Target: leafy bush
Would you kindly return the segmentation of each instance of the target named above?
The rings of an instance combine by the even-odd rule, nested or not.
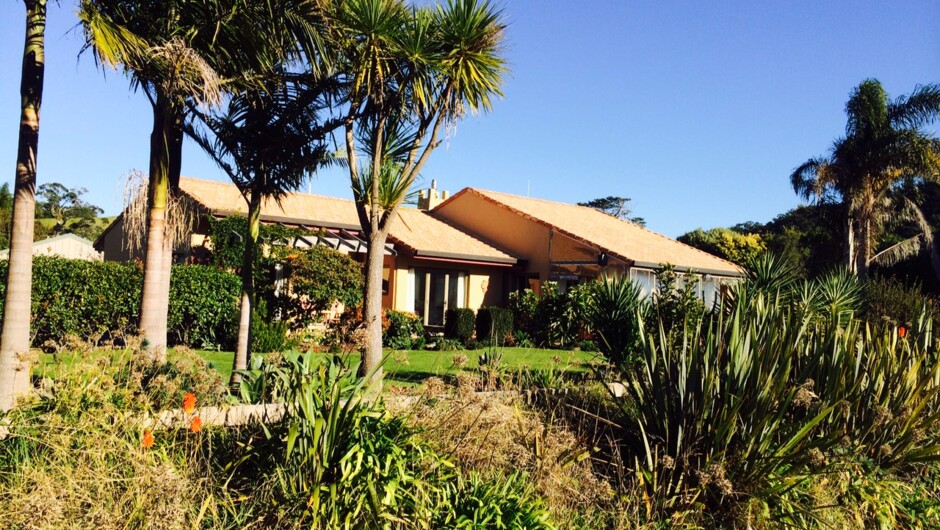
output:
[[[508,299],[508,306],[513,315],[513,325],[517,332],[525,333],[530,341],[535,340],[539,332],[537,318],[538,305],[539,299],[531,289],[526,289],[521,291],[510,292]]]
[[[445,338],[456,340],[463,344],[467,344],[473,337],[476,316],[473,310],[468,308],[459,308],[455,309],[450,309],[445,313],[444,334]]]
[[[232,349],[236,339],[238,316],[238,302],[241,291],[241,281],[237,276],[214,267],[197,265],[180,265],[173,267],[170,284],[168,326],[170,335],[175,337],[177,343],[202,347],[208,349],[215,348]]]
[[[383,335],[383,346],[393,349],[415,349],[424,345],[424,327],[421,319],[417,314],[406,312],[401,312],[388,309],[384,311],[388,321],[388,326],[384,328]]]
[[[268,296],[269,303],[275,303],[293,323],[294,328],[301,328],[319,319],[321,312],[329,310],[334,304],[339,303],[346,307],[353,307],[360,303],[362,295],[363,279],[362,266],[348,255],[323,246],[315,246],[305,249],[280,248],[277,253],[286,265],[286,275],[289,287],[287,295],[282,295],[275,298]]]
[[[489,341],[500,344],[504,344],[513,339],[513,315],[512,311],[506,308],[498,307],[481,307],[476,314],[476,332],[477,340],[482,342]]]
[[[58,340],[69,334],[96,342],[107,332],[118,332],[123,335],[134,330],[138,321],[143,275],[139,265],[110,262],[95,262],[38,256],[33,259],[32,324],[33,344],[42,344],[48,340]],[[197,346],[229,346],[234,342],[240,281],[236,276],[211,266],[181,265],[172,268],[168,332],[173,343]],[[7,262],[0,262],[0,274],[6,274]],[[0,285],[0,302],[6,286]]]
[[[266,353],[284,350],[294,346],[288,339],[289,325],[288,321],[269,319],[265,314],[263,308],[259,308],[254,313],[251,325],[251,351],[254,353]]]
[[[940,306],[934,298],[925,294],[918,282],[908,286],[894,278],[874,277],[868,281],[864,288],[864,317],[873,324],[884,323],[911,328],[916,323],[918,318],[924,313],[931,319],[935,321],[940,317]]]
[[[657,285],[657,290],[653,297],[652,311],[656,314],[657,321],[661,323],[665,334],[670,337],[683,333],[683,327],[688,324],[694,325],[706,312],[706,307],[697,294],[699,282],[698,277],[690,275],[680,276],[672,265],[664,264],[655,274]]]

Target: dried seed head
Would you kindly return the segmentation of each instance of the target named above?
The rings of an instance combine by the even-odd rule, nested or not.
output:
[[[875,417],[873,421],[873,428],[877,429],[882,427],[886,425],[893,417],[890,411],[886,407],[882,406],[877,406],[875,413]]]
[[[668,455],[664,455],[661,460],[663,469],[670,470],[675,469],[675,460]]]
[[[822,451],[818,448],[814,448],[809,451],[808,456],[809,462],[811,466],[815,468],[819,468],[825,466],[826,462],[826,458]]]

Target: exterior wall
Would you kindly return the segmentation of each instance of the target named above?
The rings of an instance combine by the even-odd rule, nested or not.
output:
[[[470,232],[513,255],[528,259],[527,272],[537,275],[540,282],[548,281],[549,271],[549,229],[545,226],[521,216],[471,193],[466,193],[433,210],[433,215]]]
[[[398,311],[419,312],[424,308],[415,308],[415,269],[426,271],[444,271],[461,274],[463,284],[459,289],[461,296],[457,306],[476,310],[484,306],[504,304],[504,277],[511,268],[435,260],[425,260],[399,254],[396,258],[393,274],[393,287],[389,302],[386,306]]]
[[[99,248],[102,252],[105,261],[110,261],[127,262],[138,258],[143,259],[143,252],[130,253],[126,248],[123,217],[118,217],[102,239]]]

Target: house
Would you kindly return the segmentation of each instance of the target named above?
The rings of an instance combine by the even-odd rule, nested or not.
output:
[[[608,273],[627,274],[641,285],[645,294],[651,293],[655,287],[655,272],[665,263],[674,265],[679,272],[697,275],[699,294],[706,303],[713,302],[722,285],[735,281],[744,272],[737,265],[627,221],[622,220],[592,208],[472,188],[466,188],[433,208],[432,215],[460,228],[505,251],[525,259],[524,283],[510,288],[530,287],[537,292],[546,281],[556,281],[561,291],[570,285]]]
[[[90,261],[100,261],[102,257],[101,253],[96,250],[93,242],[74,234],[68,233],[33,242],[32,253],[33,256],[55,256],[72,259],[78,259]],[[9,249],[0,250],[0,260],[5,260],[9,258]]]
[[[383,306],[419,314],[428,326],[442,325],[446,309],[505,304],[510,292],[528,287],[538,292],[547,281],[557,282],[561,289],[606,273],[627,274],[641,284],[648,295],[655,286],[654,273],[664,263],[674,264],[679,271],[700,276],[700,296],[711,302],[722,286],[743,274],[738,266],[654,232],[590,208],[470,188],[449,197],[432,183],[430,188],[419,191],[418,208],[401,208],[392,223],[384,260]],[[302,228],[313,234],[287,243],[299,247],[326,245],[363,261],[367,245],[362,236],[355,204],[350,200],[291,192],[278,203],[270,201],[262,205],[261,222]],[[189,238],[174,254],[179,261],[211,250],[207,215],[222,218],[233,215],[247,215],[247,203],[233,184],[182,177],[179,188],[202,215]],[[118,217],[94,244],[108,260],[124,261],[142,258],[127,249],[122,216]]]
[[[477,309],[482,306],[500,304],[504,299],[504,280],[515,275],[520,263],[517,258],[430,214],[426,209],[430,204],[427,193],[420,201],[426,208],[401,208],[392,223],[384,260],[383,306],[397,310],[414,312],[422,316],[426,325],[442,325],[446,309],[466,307]],[[362,236],[354,201],[300,193],[291,193],[278,202],[269,201],[262,206],[261,223],[298,227],[319,234],[289,242],[298,248],[322,243],[363,261],[367,245]],[[201,213],[221,218],[233,215],[247,215],[247,203],[234,184],[183,177],[180,181],[180,190]],[[103,252],[105,260],[126,261],[142,258],[127,249],[123,219],[120,215],[96,241],[95,246]],[[203,214],[186,244],[177,249],[175,255],[179,262],[210,247],[208,221]]]

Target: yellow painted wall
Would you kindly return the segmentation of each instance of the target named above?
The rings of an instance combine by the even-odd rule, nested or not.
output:
[[[475,235],[499,248],[503,249],[513,255],[528,259],[527,272],[538,273],[541,281],[548,279],[549,244],[549,229],[541,224],[523,217],[476,195],[468,192],[435,209],[432,214],[458,226],[463,227]]]

